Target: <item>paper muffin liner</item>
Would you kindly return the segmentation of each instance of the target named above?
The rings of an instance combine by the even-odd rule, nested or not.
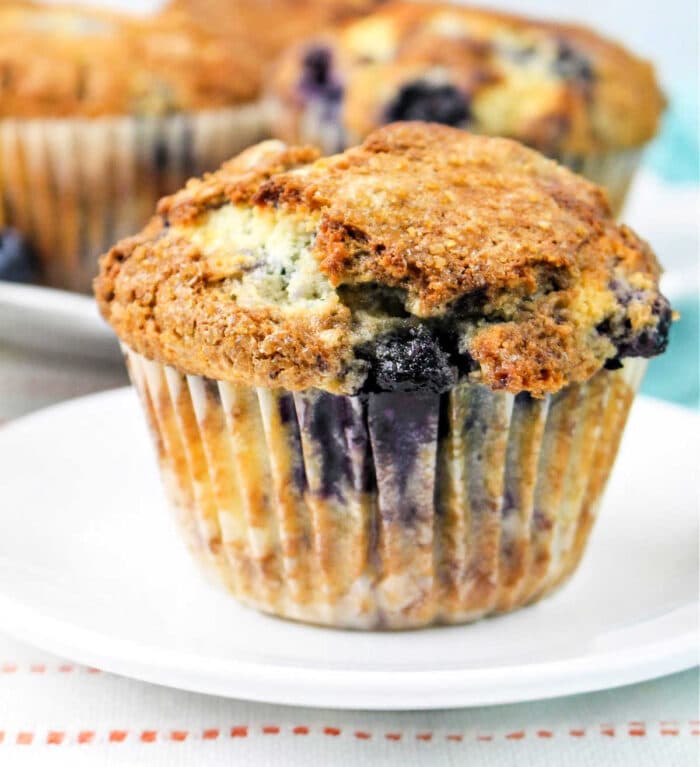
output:
[[[565,155],[554,158],[567,167],[607,190],[612,211],[616,217],[620,215],[629,189],[641,161],[643,149],[635,148],[588,155]]]
[[[248,387],[184,374],[125,349],[129,371],[143,404],[158,451],[165,486],[188,543],[205,567],[242,602],[278,616],[340,627],[396,629],[470,621],[492,613],[508,611],[537,600],[566,580],[581,559],[645,363],[629,359],[620,371],[602,371],[584,384],[574,384],[545,399],[494,392],[483,386],[464,382],[445,394],[397,393],[345,398],[317,390],[298,392]]]
[[[263,106],[254,104],[231,108],[148,118],[129,116],[99,118],[33,119],[0,119],[0,226],[15,226],[30,238],[40,258],[45,281],[51,286],[89,292],[97,269],[97,258],[115,242],[138,231],[149,219],[159,198],[182,187],[188,178],[212,170],[250,144],[264,138],[266,121]]]

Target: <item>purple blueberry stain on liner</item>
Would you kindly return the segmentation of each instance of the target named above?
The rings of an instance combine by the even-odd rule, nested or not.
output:
[[[368,432],[368,409],[366,399],[361,397],[353,397],[349,399],[352,412],[352,417],[346,428],[346,438],[349,450],[353,460],[353,486],[358,492],[367,493],[376,491],[376,480],[373,461]]]
[[[312,489],[325,497],[335,496],[341,502],[346,500],[344,488],[353,486],[353,469],[346,438],[346,433],[351,425],[353,417],[351,398],[335,395],[321,391],[317,391],[308,397],[304,397],[301,412],[301,429],[311,440],[320,465],[319,478],[319,486]]]
[[[438,436],[438,442],[448,437],[451,431],[450,404],[450,396],[449,392],[441,394],[439,405]]]
[[[506,457],[506,468],[504,480],[504,488],[501,506],[501,516],[506,519],[519,512],[523,505],[523,501],[520,483],[520,476],[518,435],[522,433],[523,424],[526,424],[536,417],[537,408],[543,407],[544,400],[536,401],[528,392],[520,392],[514,397],[509,429],[510,433]]]

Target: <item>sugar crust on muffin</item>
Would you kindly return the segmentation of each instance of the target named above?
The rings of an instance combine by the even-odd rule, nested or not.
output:
[[[341,394],[424,388],[442,392],[464,378],[498,389],[541,396],[590,377],[603,367],[619,366],[622,357],[658,355],[665,348],[672,311],[658,289],[659,268],[651,249],[628,228],[614,223],[603,191],[514,141],[472,135],[457,129],[425,123],[399,123],[376,130],[362,145],[332,157],[318,158],[316,150],[269,141],[256,146],[161,202],[157,214],[143,232],[116,245],[103,259],[95,290],[103,314],[130,349],[188,373],[252,385],[296,390],[314,387]]]

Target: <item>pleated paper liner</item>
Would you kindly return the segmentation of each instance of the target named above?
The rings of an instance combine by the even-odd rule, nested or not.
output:
[[[602,371],[584,384],[575,384],[544,400],[493,392],[484,386],[465,383],[442,395],[415,393],[377,394],[365,398],[336,396],[315,389],[302,392],[255,388],[186,375],[125,349],[132,380],[140,394],[158,450],[166,488],[191,549],[239,600],[267,612],[312,623],[359,628],[407,628],[439,623],[459,623],[522,606],[547,594],[574,572],[583,552],[645,362],[629,359],[620,371]]]
[[[213,111],[148,118],[131,117],[0,120],[0,226],[14,226],[28,236],[38,251],[47,285],[89,293],[97,268],[97,258],[119,239],[136,233],[150,218],[160,197],[178,190],[191,177],[217,168],[221,163],[265,136],[264,109],[257,104]]]

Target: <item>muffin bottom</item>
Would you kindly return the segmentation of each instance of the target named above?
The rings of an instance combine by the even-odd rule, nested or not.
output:
[[[189,546],[206,569],[243,603],[282,617],[331,626],[370,629],[406,629],[438,623],[461,623],[535,602],[565,581],[580,562],[645,362],[629,359],[620,371],[602,371],[584,384],[575,384],[545,399],[496,393],[481,385],[462,383],[444,395],[396,393],[344,398],[314,389],[300,392],[254,388],[187,375],[125,349],[128,366],[153,433],[167,492]]]
[[[264,138],[266,119],[262,105],[254,104],[231,108],[159,117],[123,117],[56,119],[0,119],[0,226],[14,226],[28,236],[40,258],[45,282],[51,286],[91,293],[91,283],[96,274],[98,256],[118,240],[139,230],[151,217],[157,199],[182,187],[189,177],[212,170],[250,144]]]

